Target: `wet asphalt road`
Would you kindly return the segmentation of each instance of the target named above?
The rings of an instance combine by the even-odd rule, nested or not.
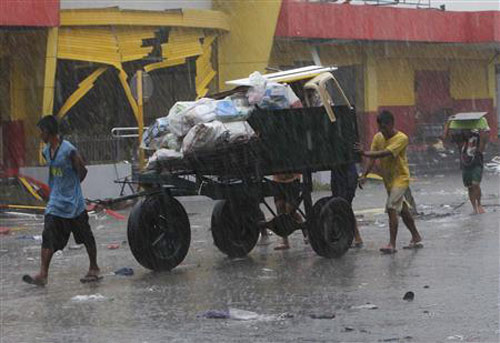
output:
[[[27,272],[36,272],[39,262],[39,242],[17,238],[22,235],[41,235],[42,218],[0,218],[2,226],[12,227],[12,235],[0,237],[1,287],[1,342],[321,342],[369,342],[384,341],[417,342],[499,342],[499,175],[484,175],[483,194],[487,214],[474,216],[468,203],[466,194],[458,174],[419,179],[411,186],[420,211],[425,212],[416,222],[424,238],[425,248],[415,251],[400,250],[393,256],[380,255],[378,248],[388,240],[387,218],[381,209],[385,200],[383,185],[373,182],[358,193],[354,203],[365,244],[363,249],[353,249],[340,259],[328,260],[318,257],[302,240],[302,236],[298,231],[291,236],[292,249],[284,252],[273,251],[273,245],[254,248],[248,258],[229,260],[214,247],[209,230],[213,201],[195,197],[182,199],[192,226],[192,242],[187,259],[170,273],[155,273],[144,269],[134,260],[126,243],[126,224],[107,217],[93,217],[91,223],[98,242],[100,266],[104,275],[122,267],[131,267],[136,271],[132,277],[106,276],[97,284],[80,284],[79,279],[86,270],[88,262],[84,250],[66,250],[54,258],[48,287],[39,288],[21,283],[21,276]],[[207,310],[230,308],[248,310],[262,315],[255,320],[205,319],[196,316]],[[401,222],[398,244],[400,248],[411,238]],[[104,297],[93,301],[73,301],[76,295],[97,295]],[[402,299],[407,290],[415,293],[415,301],[407,302]],[[108,250],[107,244],[121,241],[120,249]],[[333,315],[334,319],[312,319],[311,315]],[[354,308],[368,303],[376,305],[378,309]],[[315,200],[327,194],[314,193]]]

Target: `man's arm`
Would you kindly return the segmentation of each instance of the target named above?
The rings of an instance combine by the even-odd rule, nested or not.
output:
[[[489,131],[486,131],[484,130],[480,132],[479,141],[479,151],[481,154],[484,153],[485,147],[489,140]]]
[[[84,162],[80,154],[76,150],[71,153],[70,157],[72,164],[73,168],[79,177],[81,183],[84,180],[88,172]]]

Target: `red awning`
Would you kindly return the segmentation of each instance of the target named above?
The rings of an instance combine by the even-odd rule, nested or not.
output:
[[[59,18],[59,0],[0,0],[0,26],[27,27],[54,27],[59,26],[60,21]]]
[[[283,0],[281,11],[275,35],[277,37],[314,39],[382,41],[471,43],[500,43],[500,12],[496,11],[470,12],[452,12],[427,9],[412,9],[392,7],[379,7],[368,5],[353,5],[343,4],[298,2],[293,0]]]

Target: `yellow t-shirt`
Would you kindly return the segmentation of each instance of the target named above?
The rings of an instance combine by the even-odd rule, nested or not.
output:
[[[380,151],[389,150],[393,156],[388,156],[380,159],[382,175],[386,189],[389,190],[395,187],[399,187],[404,188],[409,187],[409,183],[410,175],[406,153],[406,149],[409,142],[408,137],[402,132],[398,131],[394,136],[386,140],[382,133],[378,133],[374,136],[371,147],[371,151]]]

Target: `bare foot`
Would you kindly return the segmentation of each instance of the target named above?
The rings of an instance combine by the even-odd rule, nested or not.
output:
[[[363,241],[361,240],[357,241],[354,241],[351,247],[354,248],[362,248],[364,245]]]
[[[22,278],[23,281],[29,284],[35,285],[38,286],[45,286],[47,283],[47,278],[45,277],[43,277],[39,274],[33,277],[29,275],[25,274]]]
[[[393,254],[397,252],[397,250],[391,245],[389,244],[379,249],[383,254]]]
[[[486,212],[482,206],[480,204],[477,208],[477,212],[478,214],[482,214],[486,213]]]
[[[86,275],[82,278],[79,280],[83,283],[94,282],[98,281],[102,279],[102,276],[99,275],[100,271],[99,269],[89,269],[89,270]]]

